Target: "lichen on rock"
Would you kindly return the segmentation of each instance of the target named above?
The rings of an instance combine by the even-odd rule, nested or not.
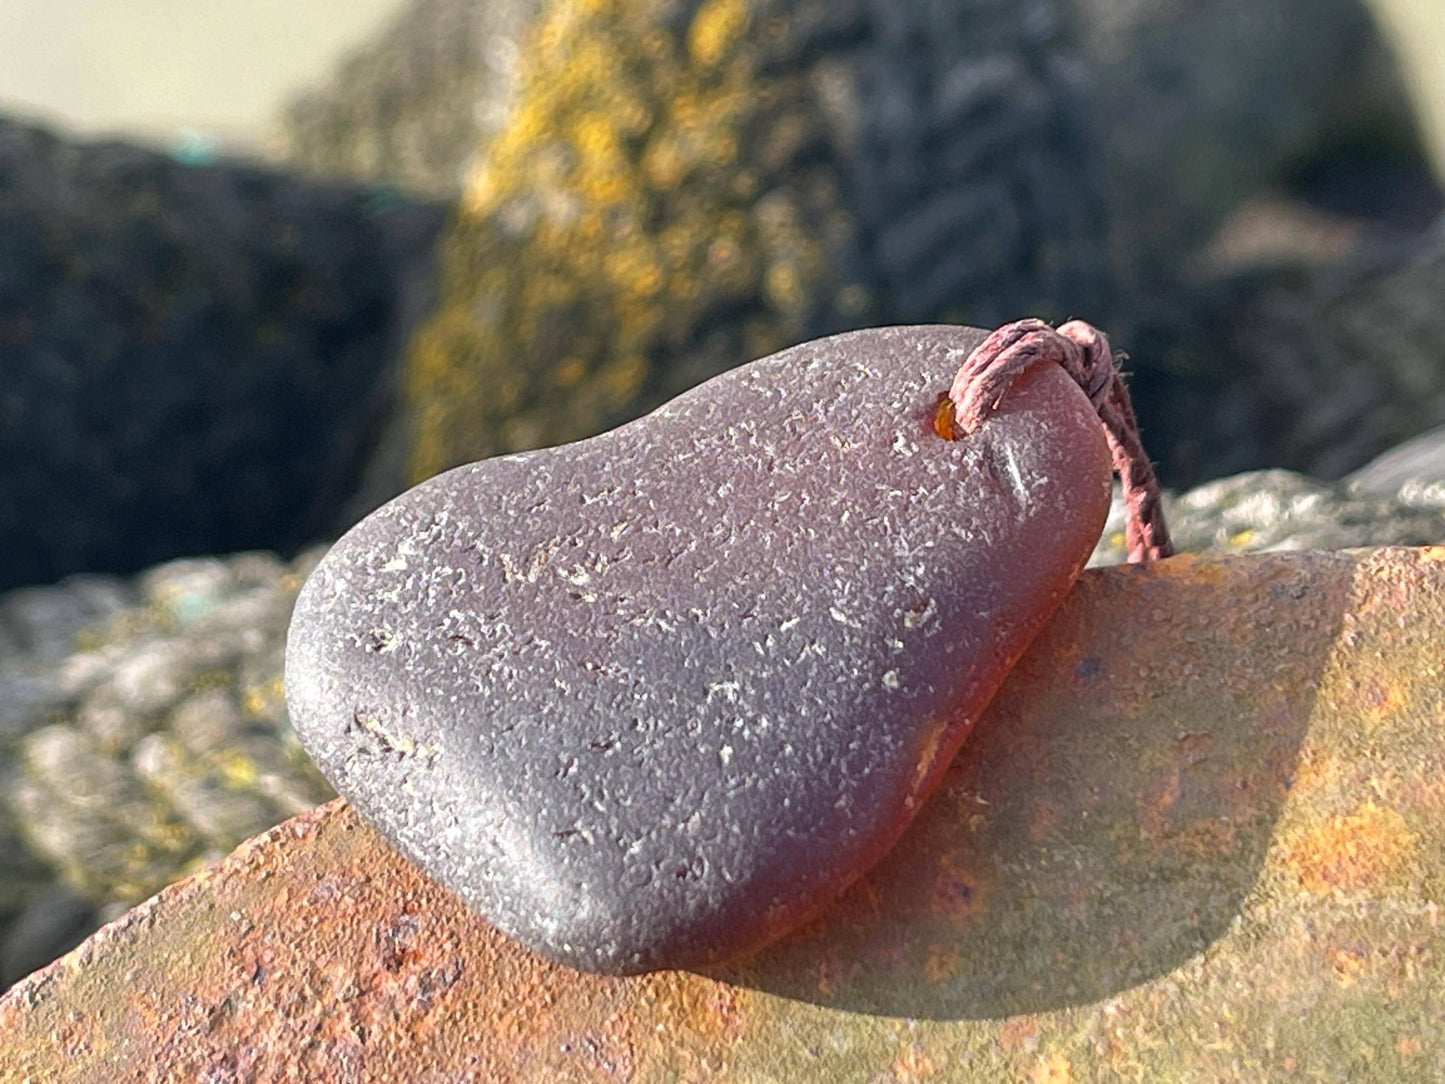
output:
[[[1062,55],[1068,47],[1053,18],[1022,20],[1012,4],[975,5],[966,13],[920,3],[882,10],[854,0],[824,5],[801,0],[592,0],[549,5],[521,57],[521,86],[508,124],[480,148],[447,247],[440,308],[415,338],[408,366],[413,479],[485,455],[571,440],[611,427],[722,370],[814,335],[862,325],[947,319],[990,325],[1027,311],[1053,315],[1092,309],[1107,292],[1107,275],[1087,262],[1103,237],[1090,157]]]
[[[289,567],[268,554],[242,554],[224,559],[187,559],[155,568],[137,580],[134,601],[82,629],[68,652],[53,662],[45,689],[13,738],[14,774],[4,796],[8,822],[61,881],[97,905],[136,903],[188,870],[215,860],[253,833],[327,798],[330,793],[290,733],[281,690],[281,656],[291,605],[307,570],[320,554],[309,553]]]

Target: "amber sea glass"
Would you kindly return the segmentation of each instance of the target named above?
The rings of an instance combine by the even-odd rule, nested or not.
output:
[[[636,422],[581,443],[476,462],[423,483],[366,518],[333,547],[300,594],[287,650],[287,696],[297,734],[334,785],[388,840],[501,928],[551,957],[585,969],[617,973],[708,965],[756,948],[810,918],[889,849],[907,827],[1006,673],[1070,588],[1100,534],[1110,502],[1111,464],[1102,427],[1087,398],[1056,364],[1026,370],[977,432],[950,442],[935,431],[937,400],[983,332],[942,326],[867,330],[803,344],[712,379]]]

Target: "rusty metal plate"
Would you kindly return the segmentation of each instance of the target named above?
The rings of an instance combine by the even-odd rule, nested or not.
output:
[[[1410,1081],[1445,1077],[1445,578],[1445,547],[1196,559],[1088,572],[1004,686],[927,809],[899,847],[815,924],[730,970],[612,979],[573,973],[507,941],[391,852],[344,804],[333,802],[250,841],[216,868],[172,886],[0,1000],[0,1077],[19,1080],[634,1081],[1199,1080],[1313,1077]]]

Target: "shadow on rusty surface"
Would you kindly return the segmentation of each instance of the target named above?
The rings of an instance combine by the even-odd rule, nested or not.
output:
[[[669,971],[628,979],[589,976],[552,963],[508,940],[392,851],[340,800],[249,840],[218,867],[170,887],[0,999],[0,1079],[64,1080],[592,1081],[725,1080],[1033,1079],[1214,1078],[1326,1075],[1369,1054],[1372,1079],[1429,1079],[1445,1058],[1432,1030],[1445,989],[1438,960],[1445,957],[1445,641],[1445,548],[1169,560],[1151,568],[1091,571],[1017,668],[905,842],[814,924],[769,950],[712,976]]]
[[[1096,1001],[1171,970],[1218,938],[1238,914],[1263,862],[1348,599],[1355,560],[1314,554],[1307,563],[1272,557],[1265,576],[1260,563],[1177,558],[1160,565],[1087,572],[1000,691],[928,805],[896,849],[810,928],[746,962],[710,973],[726,981],[836,1009],[931,1019],[993,1018]],[[1090,626],[1107,620],[1107,636]],[[900,971],[919,981],[899,983]]]

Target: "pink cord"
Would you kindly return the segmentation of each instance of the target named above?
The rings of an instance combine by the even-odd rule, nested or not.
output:
[[[1038,361],[1052,361],[1060,365],[1090,398],[1105,428],[1115,470],[1121,479],[1125,506],[1128,561],[1139,562],[1171,556],[1173,548],[1164,518],[1157,479],[1142,445],[1131,401],[1105,335],[1090,324],[1075,319],[1055,330],[1042,320],[1032,318],[1013,322],[996,330],[968,356],[956,376],[944,405],[952,404],[952,419],[941,414],[934,424],[941,434],[953,440],[972,432],[986,419],[1015,377]]]

